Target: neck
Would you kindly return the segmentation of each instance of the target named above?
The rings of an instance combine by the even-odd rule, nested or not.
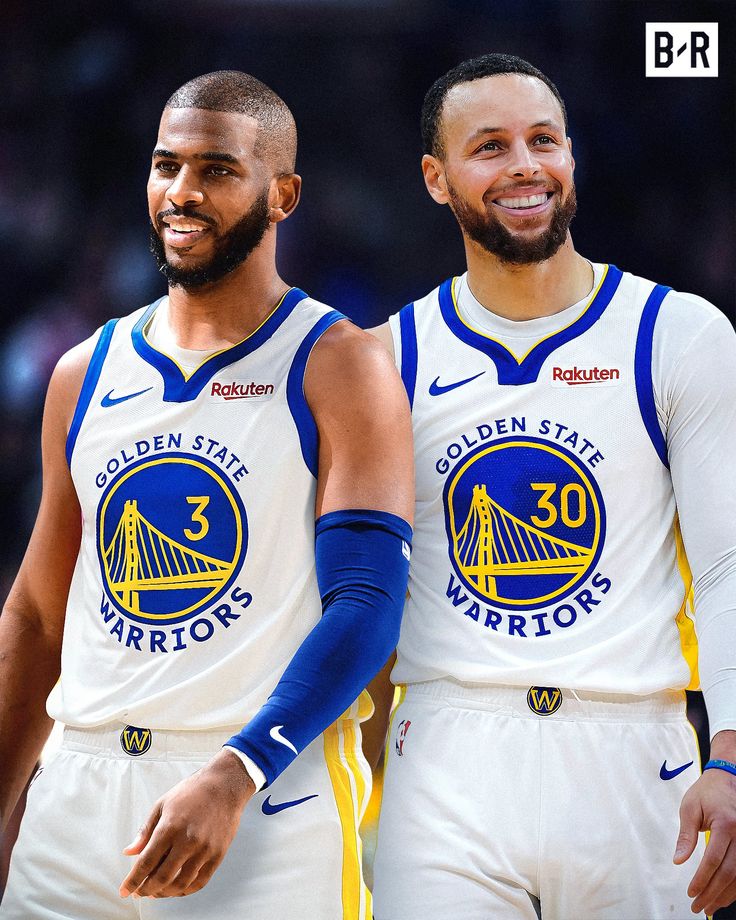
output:
[[[468,284],[474,296],[488,310],[502,317],[516,321],[528,320],[557,313],[586,297],[593,287],[593,272],[589,263],[575,251],[570,235],[554,256],[542,262],[520,265],[503,262],[470,239],[464,238],[468,268]]]
[[[259,252],[260,246],[237,268],[218,282],[191,290],[178,286],[169,287],[168,323],[179,347],[196,350],[216,350],[229,347],[241,341],[257,329],[272,311],[289,287],[278,275],[272,253]]]

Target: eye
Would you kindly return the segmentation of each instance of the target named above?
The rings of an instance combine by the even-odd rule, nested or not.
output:
[[[211,165],[208,169],[209,173],[214,176],[221,177],[231,175],[231,171],[228,169],[220,165]]]
[[[178,170],[178,164],[170,161],[161,161],[154,163],[154,168],[158,172],[162,173],[171,174]]]
[[[483,143],[478,150],[478,152],[496,152],[501,150],[501,146],[499,142],[495,140],[490,140]]]
[[[556,140],[549,135],[541,135],[535,138],[534,141],[535,144],[540,144],[544,145],[549,144],[555,144]]]

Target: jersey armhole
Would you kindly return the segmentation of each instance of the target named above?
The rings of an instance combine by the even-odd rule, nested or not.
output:
[[[656,285],[650,294],[644,306],[637,335],[635,351],[635,382],[637,399],[642,420],[652,443],[663,465],[669,469],[669,464],[665,437],[660,427],[657,415],[652,368],[654,330],[660,307],[666,295],[670,292],[671,288],[661,285]]]
[[[316,479],[318,474],[318,436],[317,427],[304,393],[304,377],[307,363],[313,347],[326,330],[337,322],[347,318],[342,314],[334,310],[321,317],[309,331],[295,353],[287,378],[287,403],[297,429],[302,454],[305,464]]]
[[[414,303],[410,303],[399,312],[399,323],[401,347],[400,362],[400,372],[407,394],[412,409],[415,393],[417,370],[417,338],[414,311]]]
[[[66,442],[66,453],[67,463],[71,466],[72,455],[81,426],[88,409],[103,367],[109,348],[112,336],[118,319],[111,319],[103,327],[89,363],[83,382]]]

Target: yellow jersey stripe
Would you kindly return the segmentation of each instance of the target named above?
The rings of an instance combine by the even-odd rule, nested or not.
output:
[[[678,568],[682,577],[684,586],[684,596],[682,605],[675,619],[678,628],[682,652],[690,672],[690,681],[686,689],[691,690],[699,690],[698,657],[698,645],[693,616],[694,612],[694,595],[692,581],[692,575],[683,542],[679,520],[676,513],[674,523],[674,532],[676,547]]]

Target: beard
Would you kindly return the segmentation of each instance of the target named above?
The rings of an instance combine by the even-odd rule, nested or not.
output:
[[[242,264],[259,244],[270,224],[267,189],[256,200],[246,214],[229,230],[216,239],[214,251],[208,262],[189,268],[175,266],[167,261],[164,243],[154,224],[150,222],[150,249],[156,260],[159,271],[163,274],[170,286],[180,286],[187,290],[196,289],[219,281]],[[204,216],[182,210],[171,211],[158,216],[159,220],[174,213],[204,220]]]
[[[460,197],[448,182],[448,192],[452,210],[463,232],[487,251],[506,263],[521,265],[540,262],[551,258],[565,242],[570,224],[578,208],[574,184],[565,199],[558,198],[548,227],[535,236],[529,237],[510,232],[492,211],[492,205],[486,205],[486,212],[480,213],[472,208],[466,200]]]

